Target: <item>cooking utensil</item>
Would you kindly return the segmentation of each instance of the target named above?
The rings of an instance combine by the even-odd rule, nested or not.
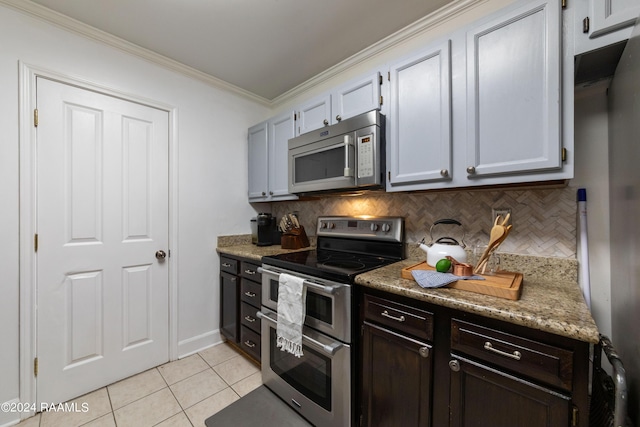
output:
[[[482,265],[486,264],[486,260],[496,244],[506,233],[506,228],[503,224],[509,219],[507,218],[504,222],[499,214],[498,215],[494,221],[494,225],[491,230],[489,242],[485,251],[479,260],[474,270],[476,274],[480,271]]]
[[[512,224],[505,227],[505,225],[508,221],[511,214],[507,214],[503,221],[501,216],[497,216],[491,231],[490,240],[485,251],[479,260],[474,270],[474,273],[479,273],[484,274],[488,260],[491,254],[495,252],[497,249],[508,236],[513,226]]]

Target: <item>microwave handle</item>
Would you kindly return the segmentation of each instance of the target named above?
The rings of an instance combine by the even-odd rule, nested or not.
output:
[[[354,173],[353,168],[350,167],[350,148],[352,147],[351,136],[349,135],[344,135],[345,157],[344,177],[350,177],[354,176]]]

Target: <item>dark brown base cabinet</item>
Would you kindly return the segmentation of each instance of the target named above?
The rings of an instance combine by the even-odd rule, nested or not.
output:
[[[256,314],[260,308],[261,296],[261,276],[257,270],[260,264],[249,260],[220,255],[220,331],[227,341],[243,351],[257,362],[260,362],[260,331],[261,323]]]
[[[221,334],[231,342],[237,343],[239,336],[239,324],[238,320],[239,308],[238,291],[239,293],[240,280],[238,276],[239,261],[228,257],[220,256],[220,328]]]
[[[588,426],[589,343],[583,342],[506,322],[455,310],[368,288],[360,288],[361,361],[360,416],[362,426],[539,427]]]

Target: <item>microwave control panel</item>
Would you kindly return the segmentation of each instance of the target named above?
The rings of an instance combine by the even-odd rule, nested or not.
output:
[[[358,163],[357,168],[358,174],[358,178],[371,177],[374,173],[374,134],[369,134],[367,135],[359,136],[357,139],[357,158]]]

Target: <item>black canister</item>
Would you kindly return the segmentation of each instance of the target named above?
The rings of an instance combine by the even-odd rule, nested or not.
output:
[[[257,246],[267,246],[272,245],[272,223],[273,225],[272,216],[270,213],[259,213],[256,218],[257,224]]]

